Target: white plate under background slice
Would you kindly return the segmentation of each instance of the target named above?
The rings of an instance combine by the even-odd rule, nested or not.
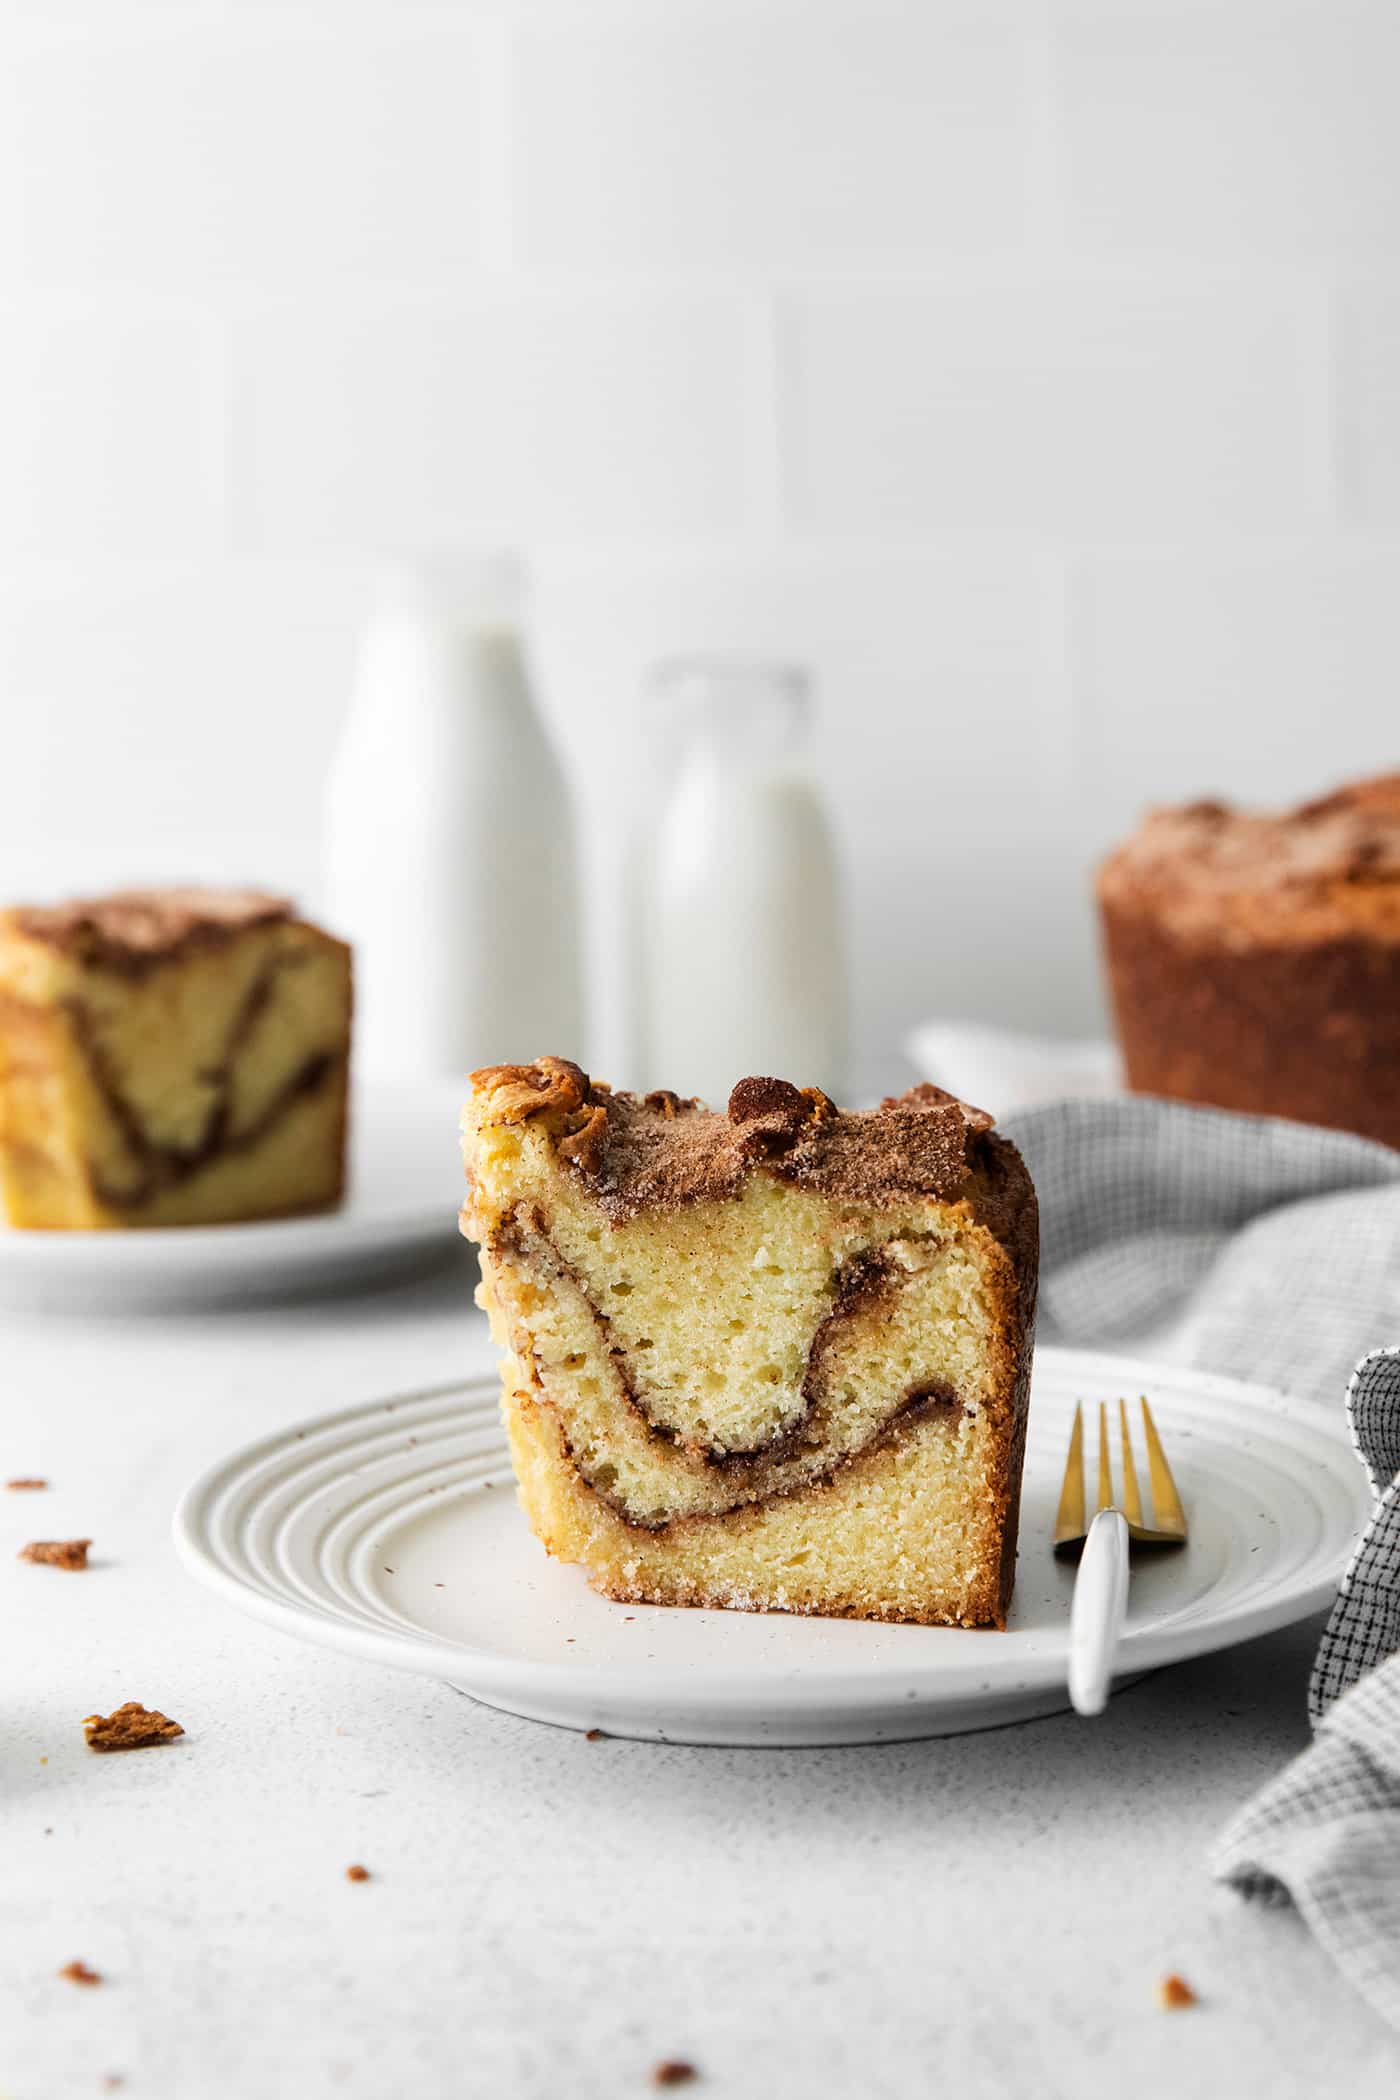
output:
[[[304,1217],[208,1226],[67,1231],[21,1230],[0,1225],[0,1300],[42,1307],[110,1309],[132,1304],[196,1304],[317,1290],[340,1290],[412,1272],[434,1256],[461,1244],[456,1223],[463,1182],[457,1128],[464,1088],[451,1084],[432,1086],[367,1085],[355,1089],[351,1103],[349,1191],[341,1209]]]

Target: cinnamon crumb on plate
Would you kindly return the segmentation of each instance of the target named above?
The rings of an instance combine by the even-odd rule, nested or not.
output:
[[[184,1734],[183,1726],[157,1710],[148,1710],[138,1702],[127,1701],[108,1716],[90,1715],[84,1719],[83,1726],[88,1746],[95,1751],[108,1752],[132,1750],[168,1741]]]
[[[88,1566],[87,1554],[92,1541],[86,1538],[64,1541],[31,1541],[22,1548],[17,1556],[22,1561],[69,1570],[86,1570]]]
[[[57,1972],[59,1977],[82,1986],[96,1986],[103,1981],[101,1974],[93,1969],[82,1960],[72,1960]]]
[[[367,1882],[371,1878],[370,1872],[364,1865],[356,1863],[348,1866],[345,1871],[347,1880],[357,1883]]]
[[[1174,2010],[1186,2008],[1198,2004],[1197,1992],[1178,1974],[1172,1973],[1162,1978],[1158,1985],[1158,2001],[1162,2009]]]
[[[662,2060],[654,2066],[651,2075],[653,2085],[659,2087],[671,2087],[689,2083],[697,2079],[699,2074],[694,2065],[682,2059]]]
[[[5,1487],[11,1491],[37,1491],[47,1489],[49,1484],[46,1479],[37,1477],[17,1477],[6,1480]]]

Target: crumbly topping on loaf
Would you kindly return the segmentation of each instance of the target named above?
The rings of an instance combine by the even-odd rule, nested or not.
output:
[[[45,942],[84,961],[116,967],[141,967],[195,947],[230,939],[248,928],[292,917],[294,907],[288,899],[253,889],[219,889],[190,886],[125,890],[97,898],[73,900],[53,906],[19,906],[6,915],[13,930],[28,939]]]
[[[1105,904],[1156,909],[1177,925],[1260,931],[1293,929],[1309,934],[1368,928],[1400,931],[1400,772],[1343,787],[1329,796],[1281,813],[1246,812],[1214,800],[1151,811],[1134,835],[1109,856],[1099,873],[1099,890]]]
[[[473,1073],[469,1121],[479,1130],[539,1119],[561,1154],[587,1182],[599,1205],[616,1220],[653,1209],[729,1199],[755,1169],[834,1198],[874,1204],[912,1195],[956,1201],[974,1174],[988,1163],[987,1140],[994,1119],[936,1087],[922,1084],[870,1111],[842,1111],[818,1088],[799,1088],[777,1078],[751,1077],[737,1082],[724,1113],[664,1091],[641,1096],[612,1090],[567,1060],[544,1058],[529,1066],[498,1066]]]

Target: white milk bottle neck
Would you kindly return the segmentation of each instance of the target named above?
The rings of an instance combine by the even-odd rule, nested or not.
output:
[[[735,1080],[752,1072],[790,1076],[839,1094],[844,1043],[844,982],[839,933],[840,902],[835,858],[820,794],[805,762],[806,690],[800,672],[707,665],[667,670],[652,689],[671,709],[657,726],[673,738],[672,788],[658,812],[645,902],[648,1082],[722,1103]]]
[[[663,666],[654,677],[652,692],[659,738],[683,765],[698,763],[739,774],[797,765],[805,756],[809,718],[806,682],[802,672],[785,666],[758,663],[694,660]]]

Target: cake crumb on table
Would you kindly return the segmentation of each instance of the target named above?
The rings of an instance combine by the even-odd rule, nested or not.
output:
[[[606,1733],[599,1728],[595,1727],[585,1730],[585,1741],[594,1742],[604,1739]]]
[[[1196,2005],[1199,2001],[1196,1992],[1179,1974],[1171,1973],[1160,1979],[1157,1990],[1159,2006],[1169,2010],[1182,2009]]]
[[[60,1978],[84,1986],[96,1986],[103,1982],[101,1974],[93,1969],[82,1960],[72,1960],[57,1972]]]
[[[678,2059],[668,2059],[657,2063],[652,2070],[651,2077],[653,2085],[659,2088],[673,2087],[693,2082],[698,2078],[699,2074],[695,2066],[686,2060]]]
[[[37,1477],[16,1477],[5,1481],[6,1488],[11,1491],[35,1491],[47,1489],[49,1484],[46,1479]]]
[[[88,1566],[88,1550],[92,1542],[89,1538],[62,1541],[32,1541],[21,1548],[17,1556],[20,1560],[40,1565],[47,1565],[69,1570],[86,1570]]]
[[[364,1865],[356,1863],[348,1866],[345,1871],[347,1880],[356,1883],[367,1882],[371,1877],[370,1872]]]
[[[98,1752],[127,1751],[168,1741],[185,1734],[182,1725],[156,1710],[148,1710],[138,1702],[127,1701],[108,1716],[90,1715],[84,1719],[83,1726],[88,1746]]]

